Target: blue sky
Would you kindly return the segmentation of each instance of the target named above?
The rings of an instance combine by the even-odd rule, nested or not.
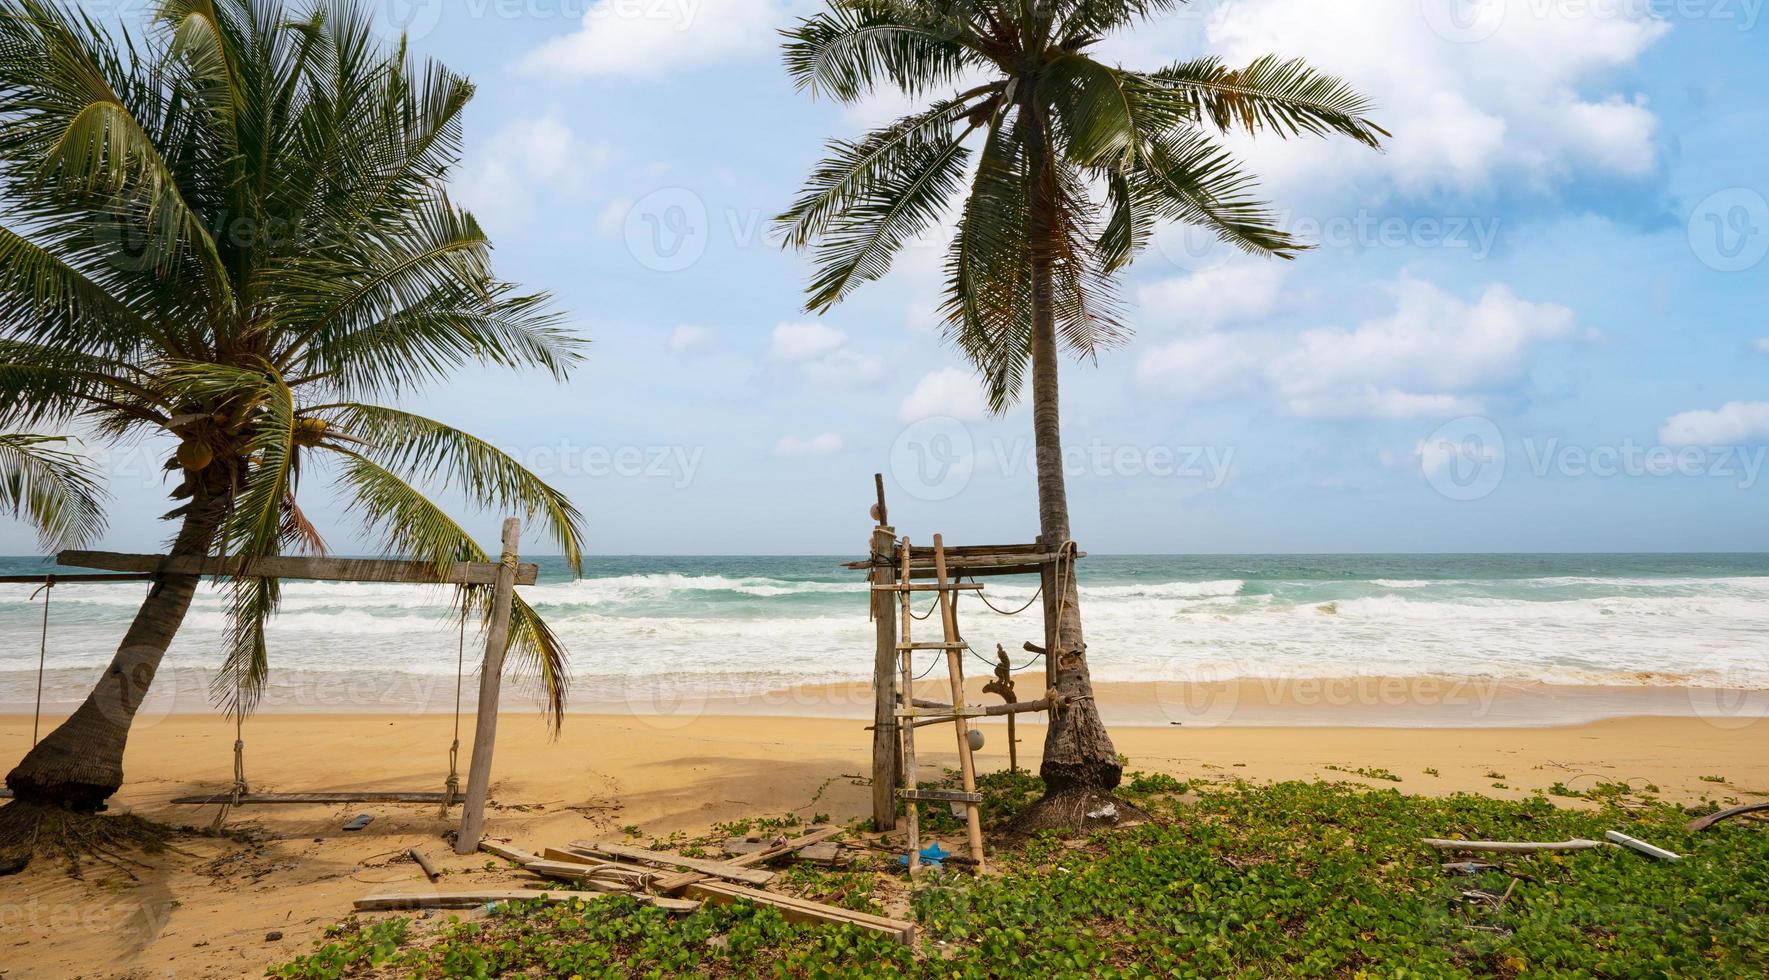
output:
[[[1183,228],[1168,228],[1125,278],[1136,337],[1095,364],[1064,366],[1064,413],[1072,521],[1082,547],[1101,552],[1769,550],[1769,166],[1763,0],[1352,0],[1230,0],[1199,5],[1106,43],[1101,56],[1148,68],[1208,50],[1240,63],[1264,52],[1303,56],[1361,87],[1394,137],[1386,154],[1324,141],[1234,141],[1294,230],[1322,245],[1291,264],[1228,255]],[[548,473],[586,510],[595,553],[824,553],[856,551],[866,538],[872,472],[883,470],[899,530],[959,542],[1027,540],[1036,530],[1027,411],[985,418],[971,376],[934,324],[942,236],[911,249],[891,274],[820,319],[801,312],[805,261],[772,245],[765,230],[831,136],[853,136],[907,107],[897,98],[849,108],[796,93],[780,68],[774,31],[808,6],[776,0],[374,0],[383,20],[408,23],[414,48],[470,75],[477,84],[456,191],[493,235],[501,275],[554,292],[593,346],[574,381],[475,373],[409,403],[497,440]],[[148,549],[165,540],[157,477],[148,466],[119,466],[109,547]],[[351,536],[315,480],[303,496],[343,551]],[[34,550],[23,528],[0,525],[0,553]]]

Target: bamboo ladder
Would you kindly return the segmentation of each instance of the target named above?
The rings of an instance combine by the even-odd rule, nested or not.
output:
[[[899,575],[895,584],[880,587],[898,592],[902,626],[897,647],[900,661],[901,682],[897,712],[901,734],[903,783],[895,795],[907,801],[908,864],[912,876],[920,871],[920,843],[917,801],[930,800],[965,805],[970,855],[981,870],[984,858],[976,777],[967,719],[975,713],[965,708],[961,654],[966,645],[958,633],[954,598],[957,591],[974,590],[980,586],[950,582],[942,539],[937,533],[933,538],[936,584],[915,585],[911,575],[911,549],[908,537],[901,539]],[[917,788],[914,731],[917,726],[949,720],[954,722],[963,791],[924,790]],[[913,660],[915,650],[941,650],[946,654],[951,692],[951,707],[922,714],[916,710],[913,688],[914,674]],[[914,619],[911,598],[916,591],[936,591],[944,639],[938,642],[914,642],[910,633]]]

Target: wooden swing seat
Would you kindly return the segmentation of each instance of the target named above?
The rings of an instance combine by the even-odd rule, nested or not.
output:
[[[321,791],[290,793],[245,793],[235,799],[231,793],[177,797],[169,803],[185,805],[207,805],[232,804],[242,805],[275,804],[402,803],[442,804],[447,795],[444,791],[376,791],[342,792]],[[456,803],[461,799],[458,793]]]

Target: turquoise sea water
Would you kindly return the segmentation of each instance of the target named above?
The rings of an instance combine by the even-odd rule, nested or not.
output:
[[[1201,677],[1455,676],[1593,684],[1769,687],[1769,554],[1672,555],[1089,556],[1081,562],[1083,609],[1095,674],[1101,680]],[[687,687],[704,697],[753,695],[795,684],[864,679],[870,670],[873,640],[864,581],[839,565],[854,556],[613,557],[589,558],[583,579],[573,581],[558,559],[541,559],[541,580],[524,595],[545,614],[571,648],[577,707],[669,697]],[[458,640],[442,589],[398,585],[291,582],[272,633],[274,676],[268,709],[357,710],[396,706],[441,710],[451,706]],[[108,661],[143,591],[142,584],[68,585],[55,589],[45,688],[50,704],[73,702]],[[168,709],[202,710],[223,630],[223,596],[205,589],[170,654],[155,695]],[[0,585],[0,711],[29,704],[36,684],[37,634],[42,608],[25,586]],[[998,616],[967,598],[960,612],[966,638],[980,651],[1039,637],[1036,608],[1017,618]],[[1033,579],[991,579],[986,582],[994,605],[1015,609],[1034,594]],[[40,558],[0,558],[0,575],[51,571]]]

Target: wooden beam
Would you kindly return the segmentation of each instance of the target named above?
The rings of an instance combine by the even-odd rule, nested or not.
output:
[[[511,846],[484,839],[478,843],[478,849],[515,862],[521,865],[525,865],[542,860],[541,856]]]
[[[573,841],[567,847],[581,853],[598,854],[640,862],[687,869],[727,880],[757,885],[766,885],[776,877],[775,873],[725,862],[691,858],[671,853],[626,845],[603,842]]]
[[[269,793],[244,793],[236,800],[230,793],[187,796],[172,799],[169,803],[179,805],[210,805],[234,803],[240,805],[318,804],[363,803],[441,803],[446,793],[430,791],[383,791],[337,792],[315,792]]]
[[[1540,851],[1567,851],[1600,848],[1614,846],[1610,843],[1578,838],[1557,842],[1525,842],[1460,840],[1425,838],[1422,843],[1441,850],[1510,853],[1524,853]]]
[[[486,636],[467,791],[455,845],[456,854],[472,853],[483,835],[485,805],[488,797],[500,697],[502,668],[508,641],[521,526],[517,518],[509,517],[502,523],[501,556],[494,585],[492,612]]]
[[[46,573],[41,575],[14,575],[0,576],[0,584],[26,584],[33,585],[75,583],[131,582],[150,581],[155,577],[149,573],[120,574]]]
[[[328,581],[396,582],[427,584],[495,584],[499,565],[490,562],[457,562],[446,575],[439,576],[429,563],[400,559],[363,559],[280,556],[250,559],[154,555],[68,550],[57,554],[58,565],[147,574],[190,574],[210,576],[259,575],[268,577]],[[537,581],[538,565],[526,564],[517,567],[515,584],[530,585]]]
[[[605,897],[611,893],[547,890],[500,889],[457,891],[430,891],[411,893],[380,893],[368,895],[353,902],[357,911],[375,911],[417,909],[471,908],[494,902],[539,900],[550,903],[594,900]],[[645,895],[630,895],[636,900],[675,912],[693,911],[699,907],[698,902]]]
[[[872,760],[872,825],[877,832],[888,832],[895,828],[895,804],[892,793],[898,768],[898,733],[894,716],[897,692],[895,599],[891,592],[879,590],[895,584],[894,572],[887,566],[873,566],[870,576],[872,586],[871,611],[876,633],[874,676],[875,711]],[[872,554],[888,556],[894,545],[894,530],[882,525],[874,529],[871,542]]]
[[[724,904],[744,900],[778,909],[788,921],[852,926],[886,935],[905,945],[914,945],[915,923],[856,912],[792,896],[713,881],[701,881],[687,885],[685,894],[712,904]]]
[[[957,707],[964,697],[961,651],[949,647],[946,652],[954,708],[952,714],[959,758],[962,787],[966,794],[975,794],[977,790],[974,760],[969,738],[969,722]],[[936,578],[941,589],[937,600],[943,623],[944,637],[948,644],[958,641],[960,636],[956,619],[955,596],[943,589],[948,583],[948,566],[941,535],[935,533],[933,541]],[[975,803],[966,805],[967,834],[971,855],[981,869],[985,858],[979,808]]]

